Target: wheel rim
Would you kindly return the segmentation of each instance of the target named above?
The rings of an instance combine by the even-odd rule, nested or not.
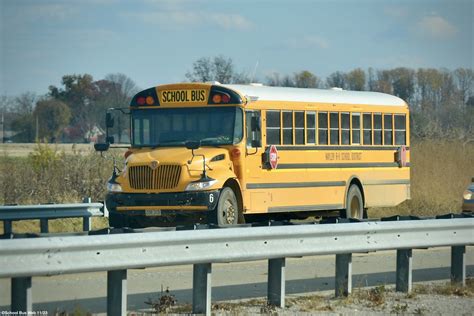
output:
[[[223,220],[225,223],[226,224],[233,224],[235,220],[236,216],[236,213],[235,208],[231,200],[230,199],[226,199],[223,206],[222,214]]]
[[[350,216],[353,218],[361,218],[361,204],[359,199],[355,196],[351,199],[350,206]]]

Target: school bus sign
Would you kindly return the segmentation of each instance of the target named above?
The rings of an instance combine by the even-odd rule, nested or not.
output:
[[[188,103],[195,104],[202,104],[207,103],[208,97],[208,91],[205,89],[187,89],[185,90],[162,90],[160,93],[160,103],[164,105],[170,104],[183,103],[190,104]]]

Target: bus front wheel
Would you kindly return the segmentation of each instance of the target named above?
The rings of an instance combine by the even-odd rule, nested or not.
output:
[[[341,217],[348,218],[362,219],[367,216],[365,216],[364,204],[362,194],[358,186],[356,185],[351,185],[347,193],[346,206],[345,210],[342,211]]]
[[[229,187],[224,187],[221,192],[219,198],[218,203],[214,211],[211,212],[210,223],[216,224],[220,227],[238,224],[239,215],[239,208],[236,196],[233,190]]]

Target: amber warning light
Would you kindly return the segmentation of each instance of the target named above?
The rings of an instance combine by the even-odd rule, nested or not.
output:
[[[150,96],[145,97],[147,98],[143,97],[138,97],[137,99],[137,103],[139,106],[148,105],[153,105],[155,102],[154,98]]]

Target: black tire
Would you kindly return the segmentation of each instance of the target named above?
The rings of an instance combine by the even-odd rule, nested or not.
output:
[[[349,218],[362,219],[366,217],[366,212],[364,208],[364,203],[361,191],[357,185],[354,184],[350,186],[347,194],[346,203],[346,208],[341,213],[341,217],[345,218]]]
[[[219,227],[223,227],[238,224],[240,215],[241,216],[236,196],[233,190],[229,187],[224,187],[221,192],[219,198],[218,203],[214,211],[211,212],[210,222],[219,226]]]

